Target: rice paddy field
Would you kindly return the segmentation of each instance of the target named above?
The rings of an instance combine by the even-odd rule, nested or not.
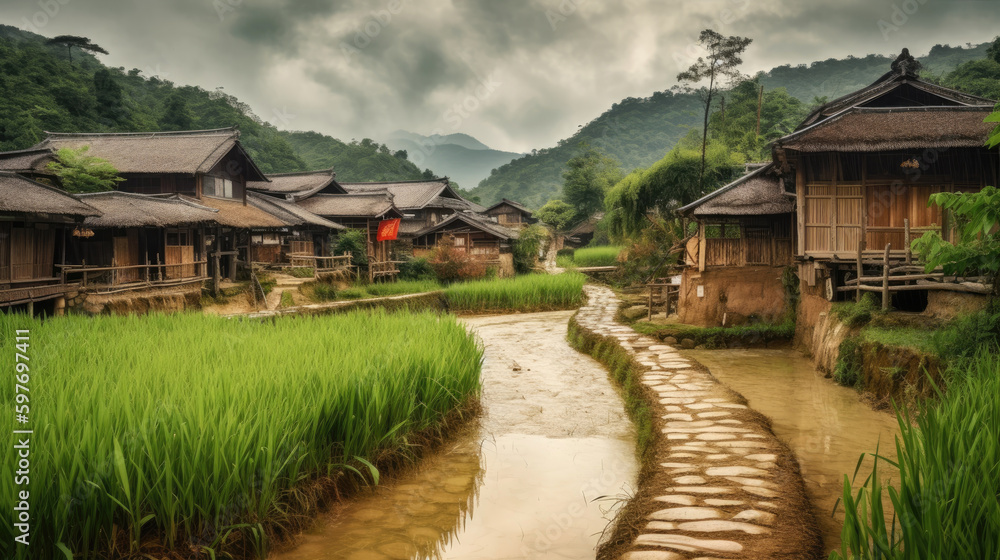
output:
[[[445,289],[445,297],[451,311],[474,313],[518,312],[544,311],[576,308],[584,301],[583,288],[586,278],[583,274],[570,272],[556,275],[537,274],[518,276],[514,278],[477,281],[454,284]]]
[[[618,257],[623,248],[619,246],[600,246],[596,247],[588,247],[575,250],[572,256],[561,256],[557,258],[557,265],[564,268],[583,267],[614,266],[618,264]]]
[[[30,483],[31,545],[13,550],[14,529],[6,522],[0,529],[4,558],[79,558],[127,556],[138,551],[171,549],[213,557],[223,541],[256,555],[265,554],[270,533],[280,532],[309,498],[301,489],[350,472],[377,479],[373,464],[388,452],[406,448],[410,434],[438,426],[444,417],[478,396],[483,349],[453,317],[434,314],[360,312],[336,316],[283,318],[268,322],[232,320],[194,314],[83,318],[74,316],[38,322],[19,316],[0,315],[0,333],[30,328],[29,367],[31,447]],[[6,430],[26,428],[14,422],[15,406],[23,405],[12,382],[0,387]],[[0,477],[0,503],[15,504],[14,476]],[[5,472],[17,471],[15,448],[7,444],[2,452]],[[4,341],[3,358],[13,368],[16,350],[10,337]]]

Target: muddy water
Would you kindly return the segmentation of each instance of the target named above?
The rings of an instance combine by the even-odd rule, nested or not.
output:
[[[880,441],[882,454],[895,460],[894,437],[899,432],[894,415],[873,410],[859,399],[858,393],[852,389],[840,387],[817,371],[810,360],[794,350],[696,350],[683,353],[707,366],[714,376],[747,399],[750,407],[771,418],[775,434],[790,447],[797,457],[809,496],[828,551],[840,548],[840,529],[843,519],[842,507],[831,517],[836,500],[842,493],[844,475],[853,475],[860,454],[874,451]],[[870,471],[870,458],[860,473],[861,481]],[[891,516],[891,504],[886,498],[884,506]]]
[[[271,557],[282,560],[422,558],[469,559],[531,558],[575,559],[592,558],[600,535],[616,507],[614,499],[632,490],[637,470],[634,454],[634,435],[620,399],[600,364],[570,348],[564,339],[571,311],[463,319],[483,340],[486,351],[483,373],[483,414],[413,472],[379,488],[318,521],[314,529],[300,538],[295,549]]]

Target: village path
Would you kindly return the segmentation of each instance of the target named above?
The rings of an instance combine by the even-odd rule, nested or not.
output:
[[[704,366],[682,357],[675,349],[614,321],[620,301],[608,287],[587,285],[588,302],[574,319],[583,331],[615,342],[628,352],[643,372],[641,379],[654,416],[655,429],[662,434],[655,446],[655,465],[649,466],[635,500],[641,500],[642,528],[623,560],[677,560],[719,558],[818,558],[819,540],[794,455],[772,434],[768,419],[748,408],[743,398],[718,382]]]

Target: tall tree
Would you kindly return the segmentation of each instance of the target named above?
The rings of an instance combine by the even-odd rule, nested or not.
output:
[[[564,175],[563,199],[573,207],[577,218],[582,219],[588,218],[598,211],[603,209],[604,198],[608,190],[623,178],[619,162],[586,144],[580,144],[583,152],[567,162],[567,170]]]
[[[161,127],[165,130],[179,131],[192,129],[193,123],[193,116],[188,108],[186,99],[178,91],[171,95],[167,102],[165,110],[160,122]]]
[[[67,48],[67,53],[70,64],[72,64],[72,48],[76,47],[81,50],[93,53],[110,54],[106,50],[91,41],[86,37],[67,35],[61,35],[49,39],[45,44],[64,46]]]
[[[700,33],[699,43],[706,51],[706,56],[698,58],[696,62],[690,66],[688,70],[677,75],[677,80],[692,89],[695,84],[708,80],[707,87],[703,86],[697,90],[704,104],[702,149],[699,182],[700,188],[704,188],[705,165],[708,137],[708,127],[712,101],[719,88],[739,80],[743,77],[738,68],[742,63],[741,55],[753,39],[736,36],[725,36],[711,29],[706,29]]]

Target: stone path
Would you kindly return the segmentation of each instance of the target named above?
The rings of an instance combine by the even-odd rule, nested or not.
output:
[[[720,385],[702,365],[682,357],[674,348],[617,323],[613,319],[620,303],[611,290],[603,287],[586,286],[589,302],[576,316],[577,325],[593,334],[617,340],[645,370],[641,382],[650,388],[653,411],[662,421],[656,424],[665,436],[656,450],[660,471],[652,478],[657,488],[641,489],[636,499],[652,500],[645,525],[623,560],[669,560],[723,558],[813,558],[815,550],[795,551],[789,541],[804,540],[802,547],[810,540],[801,536],[814,523],[803,502],[801,476],[786,447],[775,438],[763,416],[747,409],[740,396]]]

